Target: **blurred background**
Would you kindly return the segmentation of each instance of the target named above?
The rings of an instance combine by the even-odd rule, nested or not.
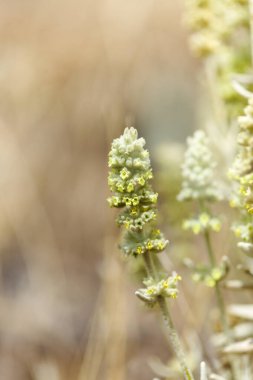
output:
[[[108,209],[106,198],[110,195],[107,186],[107,156],[112,139],[119,136],[126,126],[134,125],[145,138],[150,149],[157,180],[154,186],[161,191],[161,222],[169,238],[180,242],[178,252],[184,249],[184,243],[178,238],[175,226],[179,217],[175,198],[180,177],[180,165],[185,137],[195,128],[198,92],[197,65],[188,51],[187,37],[183,23],[183,2],[168,0],[49,0],[0,1],[0,285],[0,380],[122,380],[153,379],[155,368],[162,373],[163,369],[156,356],[165,362],[170,359],[170,350],[159,329],[158,316],[152,310],[149,314],[134,296],[134,291],[140,283],[135,272],[122,258],[117,247],[118,232],[114,224],[114,212]],[[174,311],[179,329],[193,345],[196,338],[184,330],[196,326],[192,308],[183,298]],[[175,267],[177,260],[172,243],[166,265]],[[208,304],[197,323],[201,331],[206,316]],[[190,285],[185,290],[189,300],[196,289]],[[181,317],[187,309],[187,327]]]

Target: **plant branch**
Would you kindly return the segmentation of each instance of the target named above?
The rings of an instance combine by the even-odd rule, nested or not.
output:
[[[224,299],[220,287],[219,283],[215,283],[215,290],[217,305],[219,309],[220,313],[222,326],[225,334],[229,343],[233,342],[232,341],[232,338],[231,333],[228,322],[226,311]],[[204,234],[207,250],[211,266],[214,267],[216,264],[216,260],[211,243],[209,230],[208,232],[207,229]],[[231,358],[230,362],[232,375],[232,379],[234,380],[238,378],[239,379],[237,375],[237,366],[235,361]]]
[[[164,323],[167,329],[171,345],[176,356],[178,360],[185,379],[186,380],[194,380],[193,375],[186,362],[185,354],[183,349],[178,335],[175,329],[169,310],[165,297],[160,295],[157,299],[163,317]],[[144,259],[148,275],[156,279],[158,278],[158,274],[150,253],[145,251]]]
[[[227,337],[228,341],[231,341],[231,335],[229,329],[225,307],[225,303],[222,294],[220,287],[218,283],[215,284],[215,289],[217,304],[220,311],[221,318],[223,329]],[[211,266],[214,267],[216,266],[216,260],[212,247],[210,238],[210,234],[208,230],[207,229],[204,233],[204,237]]]

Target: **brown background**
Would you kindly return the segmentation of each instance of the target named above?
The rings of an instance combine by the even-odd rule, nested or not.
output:
[[[0,378],[7,380],[33,379],[38,380],[151,379],[153,375],[147,361],[152,356],[159,356],[165,361],[169,358],[170,352],[159,328],[158,320],[154,312],[147,313],[133,295],[138,283],[132,279],[126,263],[122,263],[116,244],[118,231],[114,228],[113,213],[107,206],[107,156],[112,138],[117,137],[126,125],[134,125],[147,140],[155,165],[157,151],[162,143],[180,143],[193,129],[198,88],[196,76],[196,64],[191,57],[188,48],[180,1],[146,0],[54,0],[50,1],[13,0],[0,2],[0,299]],[[175,312],[178,326],[183,331],[180,307],[190,313],[191,307],[181,305]],[[194,315],[188,314],[189,327],[194,321]],[[165,229],[170,235],[170,226]]]

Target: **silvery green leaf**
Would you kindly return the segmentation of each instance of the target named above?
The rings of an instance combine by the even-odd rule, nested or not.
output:
[[[253,257],[253,244],[249,242],[239,242],[238,245],[239,248],[243,250],[244,253],[251,257]]]
[[[233,304],[228,307],[228,313],[232,316],[247,320],[252,320],[253,322],[253,305],[251,304]]]
[[[145,290],[144,288],[144,290],[140,289],[141,290],[137,290],[135,293],[136,296],[143,301],[150,304],[155,304],[156,302],[156,298],[154,296],[150,295],[147,294]]]
[[[253,338],[252,338],[239,342],[233,343],[227,346],[223,351],[224,353],[229,354],[245,354],[252,353],[253,351]]]
[[[224,281],[223,286],[227,289],[236,290],[249,289],[253,289],[253,284],[252,280],[250,283],[249,281],[247,282],[240,280],[229,280],[225,282]]]

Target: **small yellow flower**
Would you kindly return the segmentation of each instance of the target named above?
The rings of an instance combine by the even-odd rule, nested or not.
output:
[[[110,199],[110,204],[114,206],[118,206],[120,202],[120,198],[115,196],[111,198]]]
[[[151,250],[153,248],[153,244],[152,241],[148,240],[150,241],[148,241],[146,246],[148,250]]]
[[[131,199],[132,198],[126,197],[124,199],[126,205],[129,206],[132,204]]]
[[[207,276],[205,279],[205,281],[204,281],[207,286],[210,287],[214,287],[216,283],[216,282],[211,276]]]
[[[221,230],[221,224],[219,220],[217,219],[215,219],[210,222],[212,223],[210,223],[213,230],[213,231],[218,232]]]
[[[247,194],[247,189],[244,188],[246,187],[241,187],[239,191],[241,195],[242,195],[246,196]]]
[[[150,295],[154,294],[155,292],[155,287],[150,287],[147,289],[147,293]]]
[[[231,199],[229,203],[231,205],[229,206],[233,208],[237,206],[237,203],[235,199]]]
[[[181,281],[182,279],[182,277],[180,275],[176,274],[175,277],[176,282],[177,281]]]
[[[156,193],[151,195],[150,194],[150,199],[152,203],[156,203],[157,202],[158,194]]]
[[[127,187],[127,192],[132,192],[134,189],[134,184],[131,182],[130,182]]]
[[[126,220],[124,224],[126,229],[129,229],[130,227],[130,223],[127,219],[127,222]]]
[[[222,270],[219,268],[213,268],[212,273],[211,271],[212,278],[216,281],[220,280],[222,276]]]
[[[175,291],[173,292],[171,292],[171,298],[176,299],[177,297],[177,292]]]
[[[169,285],[168,286],[168,281],[164,280],[162,284],[162,287],[165,289],[167,289]]]
[[[238,237],[240,237],[242,232],[242,229],[239,227],[237,227],[234,232],[236,233],[234,234]]]
[[[110,157],[108,161],[108,166],[111,167],[113,163],[113,159]]]
[[[117,186],[117,190],[120,192],[123,192],[124,190],[124,185],[121,183],[117,183],[116,188]]]
[[[137,215],[137,208],[135,207],[133,207],[130,212],[131,215],[133,216]]]
[[[130,175],[130,170],[129,172],[127,168],[123,168],[120,172],[120,176],[123,180],[127,179]]]
[[[161,241],[160,240],[157,244],[157,249],[162,250],[165,248],[165,244]]]
[[[136,248],[136,253],[138,254],[142,254],[144,250],[143,251],[143,247],[139,246]]]
[[[145,185],[145,181],[144,177],[139,177],[138,179],[138,183],[142,186],[144,186]]]
[[[206,213],[202,213],[199,218],[200,222],[203,226],[206,226],[208,223],[210,219],[210,216]]]
[[[201,227],[199,223],[197,223],[193,225],[192,229],[194,234],[199,234],[201,230]]]
[[[138,197],[134,197],[132,200],[132,204],[135,206],[137,206],[139,203],[139,201]]]

